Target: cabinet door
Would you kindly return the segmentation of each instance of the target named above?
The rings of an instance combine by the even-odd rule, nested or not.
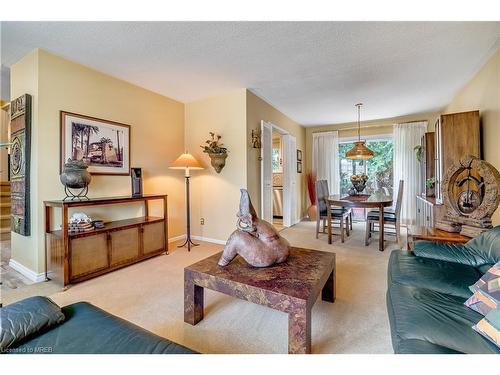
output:
[[[109,267],[108,260],[108,256],[107,235],[104,233],[102,234],[70,239],[71,255],[71,261],[70,280],[88,274],[105,269]]]
[[[165,222],[160,222],[156,223],[143,225],[143,252],[145,255],[156,252],[161,251],[165,251]]]
[[[122,263],[126,263],[133,260],[137,259],[139,256],[139,227],[130,228],[122,230],[114,231],[110,233],[111,245],[111,267]]]

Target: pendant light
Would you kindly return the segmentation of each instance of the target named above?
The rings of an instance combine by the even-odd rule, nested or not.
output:
[[[363,104],[359,103],[355,105],[358,111],[358,141],[354,142],[354,147],[350,150],[346,152],[346,159],[368,159],[374,157],[374,152],[365,146],[365,141],[361,141],[360,136],[360,109]]]

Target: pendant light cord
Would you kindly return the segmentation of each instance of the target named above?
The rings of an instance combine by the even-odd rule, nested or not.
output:
[[[357,107],[358,111],[358,142],[360,142],[360,108],[362,105],[362,103],[359,103],[355,105]]]

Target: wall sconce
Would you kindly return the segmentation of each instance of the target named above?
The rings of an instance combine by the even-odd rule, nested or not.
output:
[[[252,138],[252,147],[256,149],[261,149],[262,145],[261,144],[261,130],[259,129],[257,130],[252,130],[251,136]]]

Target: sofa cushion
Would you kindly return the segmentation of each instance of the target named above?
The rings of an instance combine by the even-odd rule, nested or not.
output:
[[[420,340],[461,353],[500,353],[500,349],[473,330],[472,326],[482,319],[482,316],[463,305],[465,298],[449,295],[431,290],[406,285],[392,284],[388,290],[387,300],[391,324],[391,331],[394,348],[398,348],[406,340]]]
[[[469,289],[469,286],[479,279],[482,275],[476,268],[461,264],[420,257],[415,256],[412,252],[398,250],[394,250],[390,256],[388,272],[388,277],[389,283],[394,283],[430,289],[432,290],[465,298],[469,298],[472,293]]]
[[[483,272],[497,262],[500,261],[500,225],[482,233],[477,237],[464,244],[437,243],[430,241],[416,241],[414,245],[413,251],[417,256],[436,259],[458,263],[465,264],[476,267],[481,267]]]
[[[80,302],[61,308],[66,318],[66,322],[34,338],[23,343],[15,348],[15,353],[41,353],[46,352],[60,354],[72,353],[77,354],[141,354],[152,353],[181,354],[196,353],[191,350],[154,334],[127,321],[110,314],[103,310],[85,302]]]
[[[11,304],[4,307],[0,308],[0,315],[1,319],[0,326],[0,352],[5,352],[22,341],[32,336],[37,334],[43,330],[59,324],[66,318],[61,311],[60,307],[47,297],[35,296]]]
[[[411,339],[406,340],[402,340],[395,351],[396,354],[462,354],[459,352],[448,348],[433,344],[429,342],[423,340]]]

